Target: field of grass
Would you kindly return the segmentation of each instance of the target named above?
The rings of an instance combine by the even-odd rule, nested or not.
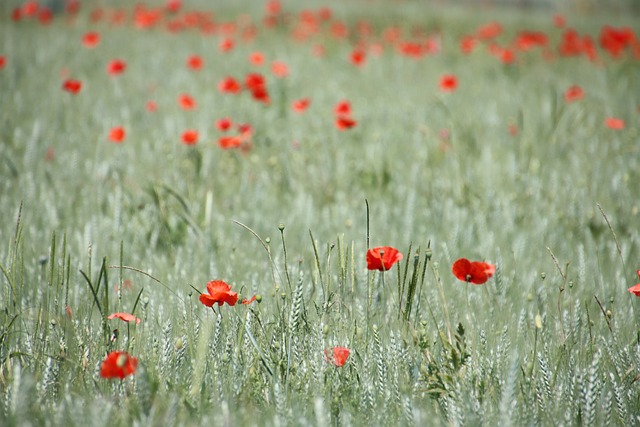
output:
[[[0,7],[0,425],[321,425],[635,425],[640,424],[640,300],[627,289],[640,281],[640,66],[640,38],[632,29],[637,17],[563,11],[564,24],[549,10],[429,7],[418,1],[283,2],[280,12],[255,1],[187,3],[178,11],[119,3],[122,8],[84,3],[78,14],[59,12],[50,17],[11,0]],[[452,264],[461,257],[496,265],[495,274],[483,285],[468,284],[452,275]],[[134,373],[121,380],[105,378],[100,373],[108,352],[124,351],[139,362]],[[211,280],[223,280],[240,294],[238,304],[207,307],[198,299]],[[367,248],[393,246],[405,256],[387,271],[367,270]],[[335,106],[348,100],[354,127],[337,129]],[[244,85],[249,73],[262,75],[268,99]],[[238,94],[220,92],[219,83],[231,76],[243,87]],[[134,314],[141,323],[106,319],[114,311]],[[334,346],[351,350],[343,367],[332,358]],[[569,56],[566,38],[573,28],[580,39]],[[117,58],[126,64],[123,73],[109,73],[108,65]],[[220,148],[222,136],[234,136],[239,148]],[[310,103],[304,112],[293,111],[292,102],[307,97]],[[443,76],[452,75],[458,84],[446,91],[440,86]],[[203,60],[202,69],[191,69],[186,62],[194,54]],[[186,130],[198,131],[197,144],[182,142]],[[97,46],[82,43],[90,31],[99,34]],[[117,126],[126,131],[122,142],[109,139]],[[71,79],[82,83],[77,93],[62,88]],[[286,64],[287,76],[273,72],[273,61]],[[190,110],[178,101],[184,93],[196,101]],[[226,133],[215,126],[222,117],[232,120]],[[471,53],[460,50],[464,38],[474,39]],[[364,52],[364,62],[354,63],[353,51]],[[567,100],[570,87],[578,85],[580,94]],[[240,301],[255,295],[259,300],[245,306]],[[234,42],[231,50],[220,49],[225,39]],[[250,133],[237,128],[249,123]]]

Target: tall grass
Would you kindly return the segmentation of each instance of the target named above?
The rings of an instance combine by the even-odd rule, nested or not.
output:
[[[377,31],[391,25],[441,34],[442,52],[416,61],[387,50],[358,69],[347,61],[354,44],[326,36],[308,43],[292,42],[288,26],[259,31],[257,38],[221,55],[217,48],[219,37],[92,24],[84,13],[72,24],[59,16],[48,26],[0,19],[0,53],[8,59],[0,74],[0,259],[2,291],[0,322],[0,424],[103,425],[331,425],[534,424],[632,425],[638,423],[638,301],[625,290],[635,283],[639,258],[638,61],[630,58],[592,64],[584,57],[545,61],[539,51],[523,54],[518,65],[506,66],[480,49],[468,57],[459,53],[458,38],[499,15],[508,39],[521,29],[543,29],[556,44],[562,31],[552,27],[548,12],[482,11],[472,14],[453,8],[429,10],[417,4],[382,5],[364,13],[360,2],[334,6],[336,16],[352,26],[367,18]],[[246,95],[220,95],[215,86],[227,74],[241,78],[253,69],[246,59],[253,50],[287,63],[292,74],[283,81],[267,76],[272,102],[268,108]],[[219,150],[214,120],[227,116],[254,126],[253,148],[247,153]],[[223,279],[246,298],[258,293],[262,302],[207,310],[197,299],[210,279]],[[496,275],[482,287],[456,281],[449,269],[460,256],[497,263]],[[140,363],[135,375],[120,381],[100,378],[100,366],[107,351],[128,350]],[[366,246],[395,245],[405,257],[388,272],[366,271]],[[358,125],[342,133],[333,128],[332,106],[350,99]],[[60,90],[63,69],[86,84],[76,97]],[[454,93],[440,93],[437,82],[444,73],[456,74],[461,85]],[[332,365],[329,353],[333,346],[347,346],[352,352],[343,368]],[[80,38],[89,29],[100,30],[103,40],[95,50],[82,49]],[[573,83],[586,89],[585,100],[566,105],[562,93]],[[110,79],[104,68],[113,57],[128,61],[124,75]],[[595,37],[605,20],[589,16],[574,25]],[[193,148],[180,143],[180,133],[189,127],[200,130],[200,142]],[[181,111],[175,99],[185,91],[199,102],[196,111]],[[106,140],[110,127],[126,126],[127,140],[118,146]],[[194,74],[183,63],[194,52],[205,58],[205,70]],[[313,102],[304,116],[290,112],[290,101],[306,96]],[[131,312],[142,320],[138,325],[105,319],[115,311]],[[602,125],[608,115],[626,119],[626,129],[617,132]],[[219,21],[236,19],[236,11],[219,4]],[[253,3],[241,6],[257,21],[263,10]],[[315,42],[325,43],[325,58],[311,54]],[[150,98],[159,104],[155,114],[144,109]]]

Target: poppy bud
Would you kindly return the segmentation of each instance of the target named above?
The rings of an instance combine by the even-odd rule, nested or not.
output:
[[[281,223],[278,226],[279,231],[282,231],[280,232],[284,231],[285,227],[285,225]]]
[[[261,294],[257,294],[256,297],[256,301],[260,304],[263,298]]]

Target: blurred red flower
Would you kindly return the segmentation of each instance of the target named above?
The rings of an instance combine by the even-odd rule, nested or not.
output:
[[[2,55],[0,55],[0,69],[4,68],[6,64],[6,57]]]
[[[350,350],[345,347],[337,346],[332,349],[332,357],[331,361],[336,367],[340,367],[344,366],[350,354]],[[327,353],[325,349],[325,356],[328,361]]]
[[[273,61],[271,65],[271,71],[273,75],[277,78],[286,78],[289,74],[289,69],[286,63],[279,61]]]
[[[203,68],[204,62],[203,60],[200,56],[196,55],[192,55],[187,58],[186,63],[187,67],[195,71],[201,70]]]
[[[455,261],[452,267],[452,271],[456,278],[463,281],[479,285],[485,283],[488,279],[492,277],[496,270],[495,265],[479,261],[474,261],[472,262],[464,258],[462,258]]]
[[[367,268],[370,270],[386,271],[391,269],[395,263],[403,259],[403,254],[401,253],[395,248],[387,246],[370,248],[366,254]]]
[[[439,85],[441,90],[445,92],[452,92],[456,90],[458,85],[458,80],[456,76],[451,74],[447,74],[441,77]]]
[[[136,324],[139,324],[142,320],[133,315],[128,313],[119,312],[115,312],[107,317],[108,320],[113,320],[111,319],[117,318],[124,321],[125,322],[130,322],[135,321]]]
[[[126,63],[123,61],[119,59],[115,59],[115,60],[110,61],[108,65],[107,66],[107,72],[111,75],[118,75],[124,72],[126,68]]]
[[[257,299],[257,295],[254,295],[253,297],[249,299],[243,298],[241,302],[241,304],[245,305],[249,305]]]
[[[243,142],[241,137],[239,136],[223,136],[218,139],[218,146],[223,149],[227,149],[236,148],[240,147],[242,143]]]
[[[230,118],[226,117],[224,118],[218,119],[216,122],[216,127],[219,131],[226,132],[232,126],[232,122]]]
[[[580,86],[576,85],[572,85],[566,90],[564,94],[564,98],[567,103],[569,103],[580,100],[584,98],[584,92],[582,88]]]
[[[195,109],[197,104],[196,103],[195,99],[188,94],[181,94],[178,98],[178,102],[181,108],[185,110],[190,110]]]
[[[469,54],[473,52],[476,46],[477,42],[477,40],[472,36],[467,35],[467,36],[462,37],[460,41],[460,48],[461,52],[465,54]]]
[[[357,121],[351,117],[346,115],[341,115],[336,117],[335,121],[335,125],[338,130],[342,131],[353,128],[357,125]]]
[[[79,93],[82,87],[82,82],[78,80],[74,79],[68,79],[63,82],[63,90],[64,90],[71,93],[71,94],[75,94]]]
[[[351,110],[351,105],[349,101],[348,100],[345,100],[338,102],[334,108],[334,114],[338,116],[339,115],[350,115],[352,111]]]
[[[621,130],[625,128],[625,123],[623,119],[622,119],[611,117],[605,119],[605,124],[608,128],[616,130]]]
[[[637,284],[629,288],[628,287],[628,291],[636,296],[639,296],[640,298],[640,283]],[[640,280],[640,270],[636,270],[638,271],[636,272]]]
[[[234,43],[233,39],[228,38],[222,39],[219,44],[219,50],[222,52],[228,52],[234,48]]]
[[[350,62],[354,65],[360,67],[364,65],[366,61],[366,53],[363,49],[359,48],[355,48],[350,54]]]
[[[481,26],[477,30],[477,36],[479,39],[486,40],[492,39],[498,36],[502,33],[503,29],[501,24],[494,21]]]
[[[124,128],[120,126],[116,127],[114,127],[110,130],[109,137],[110,140],[115,143],[122,143],[126,137],[126,133]]]
[[[264,64],[265,60],[264,54],[261,52],[252,52],[249,57],[249,60],[251,64],[257,66],[261,66]]]
[[[298,113],[302,113],[306,111],[310,104],[310,99],[308,98],[300,98],[302,99],[295,100],[293,101],[292,106],[293,111],[297,112]]]
[[[208,307],[212,307],[216,302],[220,307],[225,303],[233,307],[237,303],[238,297],[237,292],[233,292],[228,284],[220,280],[214,280],[207,283],[207,294],[202,293],[199,298],[202,304]]]
[[[188,145],[193,145],[197,144],[199,135],[197,131],[193,130],[186,130],[182,135],[182,140],[183,144]]]
[[[137,368],[138,360],[125,352],[119,351],[114,351],[108,354],[101,367],[100,376],[108,379],[115,378],[124,379],[126,376],[134,374]]]
[[[148,112],[155,112],[157,109],[157,104],[155,101],[151,100],[150,100],[146,103],[145,107]]]
[[[94,48],[99,45],[101,38],[99,33],[94,31],[92,31],[84,34],[82,38],[82,44],[87,48]]]
[[[237,80],[232,77],[226,77],[218,83],[218,90],[223,93],[230,93],[235,94],[241,91],[241,87]]]

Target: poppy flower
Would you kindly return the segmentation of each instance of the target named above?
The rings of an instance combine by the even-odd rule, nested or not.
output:
[[[116,127],[114,127],[110,130],[109,137],[110,140],[115,143],[122,143],[126,137],[126,133],[124,128],[120,126]]]
[[[64,90],[72,94],[76,94],[79,93],[82,87],[82,82],[78,80],[72,79],[68,79],[63,82],[63,90]]]
[[[616,130],[621,130],[625,128],[625,123],[623,119],[616,118],[612,117],[610,117],[605,120],[605,124],[608,128]]]
[[[293,101],[292,106],[293,111],[297,112],[298,113],[302,113],[307,110],[310,104],[310,102],[309,98],[302,98],[297,100]]]
[[[458,81],[456,76],[454,75],[448,74],[441,77],[439,85],[441,90],[445,92],[451,92],[455,91],[458,85]]]
[[[350,354],[350,350],[345,347],[337,346],[332,349],[332,353],[333,357],[332,357],[331,361],[336,367],[340,367],[344,366]],[[328,361],[327,351],[325,349],[325,357]]]
[[[182,7],[182,0],[167,0],[165,7],[166,10],[171,13],[178,13]]]
[[[230,129],[231,125],[232,127],[232,122],[230,118],[225,117],[225,118],[218,119],[216,122],[216,128],[220,131],[225,132]]]
[[[245,305],[249,305],[257,299],[257,295],[254,295],[253,297],[249,299],[243,298],[241,302],[241,304]]]
[[[237,80],[232,77],[226,77],[218,83],[218,90],[223,93],[230,93],[235,94],[241,91],[241,87]]]
[[[488,279],[492,277],[496,269],[495,265],[483,262],[477,261],[472,262],[464,258],[462,258],[455,261],[452,267],[452,272],[459,280],[475,284],[477,285],[485,283]]]
[[[238,297],[237,292],[233,292],[228,284],[220,280],[213,280],[207,283],[207,290],[208,294],[202,293],[199,298],[202,304],[208,307],[212,307],[216,302],[220,307],[225,303],[233,307],[237,303]]]
[[[628,287],[628,291],[636,296],[640,296],[640,283],[637,284],[629,288]],[[637,274],[640,279],[640,270],[637,270]]]
[[[219,42],[219,50],[222,52],[228,52],[233,49],[235,44],[234,43],[233,39],[227,38],[224,39]]]
[[[115,60],[110,61],[108,65],[107,66],[107,71],[109,74],[113,76],[121,74],[125,71],[126,67],[126,63],[123,61],[119,59],[115,59]]]
[[[178,102],[181,108],[185,110],[190,110],[195,109],[197,105],[195,99],[189,95],[187,94],[181,94],[178,98]]]
[[[124,379],[126,376],[134,374],[137,368],[138,360],[125,352],[119,351],[113,351],[107,355],[106,359],[102,363],[100,374],[101,377],[109,379],[115,378]]]
[[[191,69],[192,70],[197,71],[203,68],[204,62],[200,56],[196,55],[192,55],[187,58],[186,63],[187,67]]]
[[[337,115],[350,115],[351,113],[351,105],[349,101],[345,100],[343,100],[336,104],[334,108],[334,114]]]
[[[155,101],[151,100],[149,102],[148,100],[145,107],[148,112],[155,112],[157,109],[157,104]]]
[[[460,49],[462,53],[467,54],[471,54],[474,50],[476,46],[477,42],[477,40],[472,36],[467,35],[467,36],[462,37],[460,41]]]
[[[263,53],[261,52],[252,52],[249,56],[249,60],[251,64],[257,66],[261,66],[264,64],[265,58]]]
[[[237,136],[223,136],[218,139],[218,146],[223,149],[227,149],[236,148],[240,147],[242,143],[243,142],[241,137]]]
[[[584,98],[584,92],[582,88],[580,86],[576,85],[572,85],[566,90],[564,94],[564,98],[567,103],[569,103],[580,100]]]
[[[182,140],[183,144],[188,145],[193,145],[197,144],[198,140],[198,132],[194,130],[188,130],[182,133]]]
[[[128,323],[133,321],[137,324],[139,324],[142,320],[133,315],[128,313],[119,312],[115,312],[107,317],[108,320],[113,320],[111,319],[117,318],[124,321]]]
[[[395,263],[403,259],[403,254],[401,253],[395,248],[387,246],[383,246],[381,247],[375,247],[368,250],[366,254],[367,268],[370,270],[374,270],[385,271],[390,270]]]
[[[6,57],[1,55],[0,56],[0,69],[4,68],[6,64]]]
[[[84,34],[82,38],[82,43],[84,47],[89,48],[94,48],[99,45],[101,38],[99,33],[94,31],[92,31]]]
[[[335,120],[335,125],[338,130],[342,131],[353,128],[357,125],[357,121],[352,118],[352,117],[344,115],[340,115],[342,116],[337,116]]]
[[[364,65],[366,61],[366,53],[363,49],[357,48],[351,52],[350,57],[350,62],[355,66],[356,66],[360,67]]]
[[[21,10],[25,17],[26,16],[31,17],[36,16],[40,9],[39,3],[36,1],[26,1],[22,6]]]
[[[271,71],[274,76],[278,78],[286,78],[289,74],[289,69],[287,64],[283,62],[279,61],[273,61],[271,65]]]

